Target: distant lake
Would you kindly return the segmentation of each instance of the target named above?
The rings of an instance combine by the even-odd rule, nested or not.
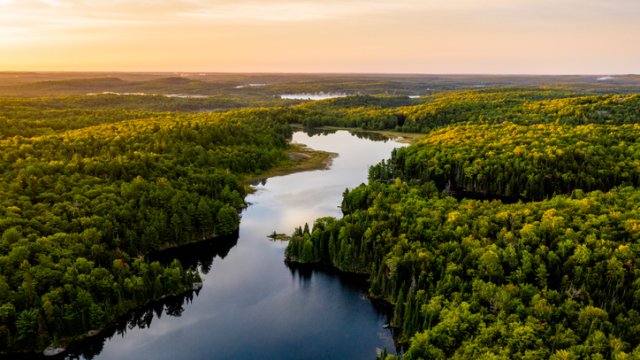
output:
[[[267,86],[267,84],[263,83],[248,83],[250,84],[242,85],[238,85],[233,88],[240,89],[254,87],[260,87]]]
[[[266,237],[274,231],[290,234],[295,227],[307,223],[311,226],[316,218],[326,216],[341,217],[339,208],[344,190],[366,182],[369,166],[389,157],[392,149],[405,145],[394,141],[361,133],[356,136],[346,131],[313,135],[301,132],[294,132],[293,141],[316,149],[338,153],[330,169],[305,172],[267,179],[255,187],[257,191],[246,198],[250,206],[243,212],[238,237],[218,239],[164,252],[158,256],[168,259],[176,257],[186,266],[197,268],[202,274],[204,286],[199,292],[158,302],[135,312],[114,328],[69,349],[68,359],[122,360],[129,359],[375,359],[377,349],[387,348],[390,353],[396,352],[391,330],[384,327],[389,321],[387,312],[365,296],[367,285],[362,279],[331,272],[288,266],[283,262],[286,242],[272,241]]]
[[[171,98],[197,98],[195,99],[203,98],[207,98],[211,95],[189,94],[161,94],[138,92],[117,92],[106,91],[98,93],[85,93],[89,96],[106,95],[129,96],[161,96]]]
[[[306,93],[288,94],[284,94],[280,95],[281,100],[282,99],[307,100],[322,100],[334,98],[345,97],[349,95],[342,93],[328,93],[320,92],[318,93]]]

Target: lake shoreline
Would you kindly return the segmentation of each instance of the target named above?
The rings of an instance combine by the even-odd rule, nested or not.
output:
[[[337,153],[315,150],[310,148],[303,144],[290,143],[290,147],[286,152],[287,159],[284,163],[257,175],[249,177],[245,181],[249,188],[246,195],[253,193],[253,186],[272,177],[283,176],[301,172],[327,169],[331,166],[333,159],[337,157]],[[168,294],[156,299],[150,299],[144,303],[127,310],[124,314],[98,328],[85,333],[70,337],[59,339],[57,344],[50,344],[46,347],[37,351],[26,351],[0,352],[0,357],[15,357],[51,359],[62,357],[73,347],[81,347],[81,344],[89,338],[93,338],[103,334],[105,330],[111,329],[135,312],[161,302],[167,299],[182,297],[200,290],[194,288],[178,294]],[[162,253],[176,251],[187,246],[209,242],[214,242],[218,239],[226,239],[228,235],[214,235],[204,239],[196,237],[190,241],[178,245],[167,243],[163,243],[161,248],[153,252],[144,254],[145,257],[152,257]],[[56,349],[55,354],[49,355],[45,354],[51,347]]]
[[[117,329],[117,325],[123,323],[122,322],[136,312],[154,305],[161,304],[170,300],[182,298],[194,293],[198,293],[202,287],[202,283],[194,283],[193,288],[177,294],[168,294],[156,299],[152,299],[128,310],[122,315],[96,329],[93,329],[85,333],[77,335],[73,337],[66,337],[58,340],[58,344],[51,343],[44,349],[37,351],[26,351],[0,352],[0,359],[13,359],[17,360],[38,359],[60,359],[67,356],[72,349],[82,347],[84,343],[102,337],[105,332],[114,330],[114,334]],[[49,354],[50,350],[56,350]]]
[[[400,143],[407,144],[412,144],[419,141],[426,136],[426,133],[405,132],[392,130],[380,130],[366,129],[358,127],[325,126],[314,127],[310,128],[306,127],[301,124],[291,124],[291,126],[294,130],[305,131],[309,130],[320,131],[347,131],[356,134],[377,134]]]
[[[305,146],[307,145],[291,143],[289,148],[286,152],[286,158],[283,163],[277,166],[258,174],[248,176],[244,182],[249,186],[248,193],[253,193],[253,186],[258,184],[270,178],[288,175],[302,172],[318,170],[324,170],[329,169],[333,161],[338,155],[337,153],[315,150]]]
[[[257,194],[269,194],[273,189],[262,192],[262,188],[266,185],[259,183],[268,178],[280,178],[280,182],[286,183],[290,180],[281,178],[282,175],[307,172],[312,172],[314,175],[309,175],[315,182],[317,177],[328,173],[323,171],[316,171],[323,169],[336,168],[340,169],[341,161],[332,162],[336,159],[337,154],[332,152],[335,143],[337,153],[343,154],[344,136],[355,139],[357,138],[353,133],[352,129],[339,129],[351,132],[352,137],[342,133],[343,138],[339,141],[334,143],[330,142],[323,146],[319,147],[317,145],[318,137],[308,134],[306,136],[312,137],[309,142],[303,140],[302,142],[309,145],[296,144],[292,142],[288,152],[287,159],[282,162],[280,166],[272,169],[257,176],[249,176],[244,179],[246,186],[251,188],[260,190]],[[194,294],[198,294],[200,304],[208,298],[203,298],[203,292],[188,291],[180,296],[175,296],[169,299],[155,300],[151,300],[131,310],[103,328],[100,334],[93,337],[82,336],[82,338],[75,338],[71,343],[66,346],[66,351],[57,357],[51,358],[64,358],[64,356],[80,356],[81,359],[84,356],[96,356],[96,358],[101,358],[102,354],[109,354],[109,351],[106,351],[106,344],[118,341],[119,336],[114,336],[114,334],[121,334],[123,331],[128,333],[124,337],[133,336],[133,338],[138,335],[129,334],[129,329],[133,329],[133,325],[139,323],[140,319],[136,320],[134,319],[141,315],[146,318],[149,315],[145,315],[149,308],[162,307],[156,304],[163,304],[167,301],[174,302],[170,299],[177,299],[178,303],[182,301],[186,301],[182,306],[187,307],[195,299]],[[224,249],[222,252],[214,252],[215,255],[203,254],[206,252],[197,246],[198,244],[209,243],[219,243],[220,237],[210,238],[202,242],[201,237],[195,237],[194,241],[178,246],[170,246],[162,251],[149,254],[146,256],[153,256],[161,252],[165,261],[172,256],[178,258],[182,263],[183,259],[177,252],[182,251],[179,249],[187,249],[195,246],[195,248],[182,252],[189,257],[183,264],[187,267],[190,262],[197,263],[197,266],[205,266],[205,273],[210,272],[211,266],[214,256],[218,256],[223,259],[230,255],[231,259],[227,259],[222,264],[228,264],[233,261],[234,255],[238,253],[238,248],[236,244],[238,237],[227,245],[221,244]],[[344,272],[329,271],[324,274],[314,275],[314,280],[316,275],[322,279],[329,274],[334,276],[339,279],[332,280],[343,284],[347,289],[357,285],[359,295],[356,295],[356,303],[365,299],[377,309],[384,309],[385,318],[388,319],[388,304],[376,301],[375,299],[365,296],[367,288],[366,277],[354,275]],[[389,333],[385,340],[374,332],[371,337],[373,339],[370,343],[376,343],[391,350],[395,347],[391,337],[391,330],[382,330],[388,328],[382,326],[389,322],[386,319],[384,323],[379,323],[380,331],[388,331]],[[245,217],[257,208],[265,205],[261,201],[254,203],[254,197],[258,195],[253,195],[248,191],[244,200],[247,205],[243,210],[243,216],[242,223],[245,223]],[[280,228],[284,230],[286,228],[279,226],[274,223],[269,222],[265,230],[258,230],[261,238],[259,243],[270,244],[269,238],[265,238],[271,231],[275,231]],[[214,279],[225,276],[225,272],[213,271],[209,276],[209,280],[203,275],[203,280],[206,284],[209,290],[203,288],[205,294],[215,291],[216,287],[216,282],[208,283],[212,274],[214,274]],[[295,276],[292,269],[291,275],[286,270],[287,284],[289,276],[293,276],[301,283],[309,281],[311,274],[307,277],[302,273],[298,272]],[[370,317],[361,320],[364,324],[368,321],[375,322],[376,317],[375,313],[380,314],[376,316],[382,316],[383,311],[379,310],[375,310]],[[369,151],[355,151],[357,152],[345,153],[350,155],[357,154],[369,154]],[[278,260],[274,259],[278,264],[282,264],[283,254],[279,253]],[[208,264],[203,265],[201,258],[210,257]],[[246,248],[249,239],[245,237],[243,246],[238,247],[241,248]],[[31,353],[39,358],[48,358],[40,353]],[[136,352],[146,351],[136,346]],[[292,184],[288,184],[283,188],[287,191]],[[236,247],[236,250],[229,255],[229,250]],[[361,176],[367,172],[362,170],[358,172]],[[334,202],[331,201],[331,208],[335,209]],[[339,178],[346,176],[339,172]],[[313,150],[316,148],[320,148],[325,151]],[[287,225],[286,229],[290,229],[292,225]],[[274,249],[278,248],[282,245],[275,245]],[[216,297],[223,293],[216,292]],[[363,164],[358,159],[357,164]],[[283,233],[287,231],[276,231],[279,233]],[[332,284],[324,282],[325,286]],[[339,320],[345,317],[340,315]],[[253,180],[253,185],[248,181]],[[387,156],[386,150],[383,156]],[[350,187],[358,183],[354,182]],[[339,187],[343,189],[344,184]],[[271,272],[263,271],[265,274]],[[24,355],[23,358],[30,358]],[[298,139],[295,135],[293,139]],[[110,355],[105,355],[107,359]],[[384,146],[390,146],[390,143]],[[341,193],[342,189],[337,191]],[[339,138],[340,132],[337,133]],[[340,160],[344,157],[341,155]],[[260,253],[267,256],[268,254]],[[321,135],[319,138],[325,137]],[[268,182],[271,186],[272,182]],[[179,324],[179,320],[175,320]],[[64,344],[68,344],[65,340]],[[375,162],[371,161],[372,165]],[[160,260],[161,264],[164,261]],[[371,327],[366,328],[371,330]],[[190,256],[196,256],[193,258]]]
[[[393,314],[393,310],[395,305],[386,299],[375,295],[368,290],[370,285],[370,278],[371,274],[367,272],[352,272],[343,270],[337,267],[323,262],[307,263],[301,262],[287,258],[285,258],[284,262],[286,266],[293,270],[310,273],[316,271],[318,271],[339,276],[345,278],[362,283],[366,289],[364,292],[366,296],[376,308],[381,309],[391,319]],[[396,346],[396,350],[405,346],[409,345],[408,341],[403,341],[399,338],[397,338],[394,331],[394,345]],[[390,321],[387,327],[396,330],[397,326],[392,325]]]

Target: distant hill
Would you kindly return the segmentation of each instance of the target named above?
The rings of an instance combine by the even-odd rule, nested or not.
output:
[[[105,92],[159,94],[218,95],[260,98],[266,99],[283,94],[300,93],[338,92],[353,95],[383,94],[416,96],[445,91],[491,87],[538,87],[579,91],[590,93],[621,93],[640,92],[640,75],[543,75],[435,75],[413,74],[240,74],[218,73],[46,73],[21,72],[0,72],[0,96],[36,97],[41,96],[74,95]]]

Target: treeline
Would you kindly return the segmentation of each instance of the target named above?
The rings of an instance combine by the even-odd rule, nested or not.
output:
[[[262,100],[239,96],[235,97],[213,96],[205,98],[168,98],[164,96],[128,96],[114,95],[74,96],[28,99],[0,99],[0,136],[31,136],[48,134],[106,123],[157,116],[159,112],[179,111],[183,112],[216,111],[249,106],[270,106],[256,111],[259,116],[287,123],[301,124],[307,127],[336,126],[359,128],[373,130],[394,130],[408,132],[424,132],[456,124],[460,125],[497,124],[508,122],[523,125],[547,123],[568,125],[589,124],[633,124],[640,114],[640,95],[608,95],[588,96],[583,93],[556,89],[487,89],[481,90],[436,93],[415,99],[404,96],[378,95],[362,95],[308,102],[275,100]],[[255,108],[245,110],[253,112]]]
[[[54,134],[58,132],[77,129],[97,125],[135,119],[141,119],[153,116],[151,112],[130,111],[119,109],[93,109],[86,107],[76,107],[64,106],[56,101],[39,99],[39,101],[31,99],[0,99],[0,139],[18,136],[23,137],[28,137]]]
[[[493,89],[491,90],[435,94],[423,105],[399,109],[400,114],[407,118],[399,129],[403,131],[413,131],[422,132],[454,124],[497,124],[505,122],[528,125],[542,123],[552,123],[568,125],[591,124],[618,124],[635,123],[640,115],[640,95],[614,95],[582,96],[572,92],[553,90],[523,90]]]
[[[637,262],[640,235],[638,127],[638,95],[529,100],[529,95],[497,91],[488,97],[504,98],[508,101],[462,101],[471,107],[443,103],[439,105],[460,110],[419,114],[434,104],[415,105],[413,114],[406,109],[406,119],[415,130],[429,131],[421,142],[394,152],[391,159],[370,168],[369,184],[345,191],[342,207],[344,218],[319,218],[310,232],[308,226],[296,229],[285,253],[288,261],[329,265],[348,272],[369,274],[370,294],[394,304],[393,324],[401,341],[412,344],[402,358],[413,359],[484,358],[525,359],[631,358],[640,356],[639,268]],[[469,94],[444,94],[440,96],[467,98]],[[507,204],[495,199],[525,200]]]
[[[369,97],[352,97],[305,103],[292,108],[298,112],[296,120],[309,127],[324,126],[336,126],[355,127],[374,130],[394,130],[408,132],[424,132],[456,124],[497,124],[508,122],[525,125],[547,123],[570,125],[587,124],[633,124],[640,115],[640,95],[607,95],[589,96],[565,90],[523,89],[489,89],[485,90],[447,92],[434,94],[417,99],[410,99],[406,97],[379,97],[377,101],[366,100]],[[334,106],[342,103],[346,106]],[[411,102],[418,103],[410,106]]]
[[[317,220],[311,233],[297,228],[286,253],[290,261],[327,263],[344,271],[370,273],[370,294],[393,303],[395,307],[392,324],[398,328],[404,341],[414,334],[410,348],[403,358],[415,359],[480,358],[597,358],[598,353],[608,359],[634,352],[640,356],[640,311],[640,282],[637,275],[640,269],[636,260],[640,253],[637,243],[640,236],[639,190],[630,187],[601,192],[583,193],[577,190],[570,196],[558,196],[540,202],[504,204],[498,201],[458,200],[442,195],[432,184],[415,187],[399,180],[391,185],[374,182],[346,193],[343,202],[344,218],[338,220],[327,218]]]
[[[478,125],[452,126],[431,132],[417,144],[394,151],[390,159],[370,168],[370,179],[378,181],[392,181],[398,177],[413,182],[434,182],[438,188],[447,189],[450,194],[475,194],[539,200],[557,194],[569,194],[575,189],[586,191],[607,190],[620,185],[640,186],[640,142],[640,124],[611,126],[596,124],[573,126],[566,125],[542,124],[528,126],[506,123],[499,125]]]
[[[44,127],[59,124],[62,128],[48,135],[5,136],[0,143],[0,351],[38,350],[52,343],[65,343],[71,338],[102,326],[136,306],[158,298],[192,289],[193,283],[199,281],[198,274],[176,262],[167,266],[144,260],[144,255],[168,247],[236,232],[239,222],[238,212],[244,206],[245,186],[243,177],[271,168],[283,161],[291,131],[288,125],[269,119],[263,109],[214,114],[157,114],[151,117],[114,110],[113,117],[98,125],[84,126],[82,115],[67,123],[53,115],[47,120],[41,120]],[[28,125],[29,118],[37,123],[41,113],[21,114]],[[5,118],[14,119],[13,113],[1,113]],[[117,117],[132,120],[116,121]]]
[[[161,95],[125,95],[104,94],[91,96],[70,96],[35,98],[0,98],[0,138],[18,136],[27,137],[52,134],[63,131],[78,129],[90,126],[135,119],[142,119],[161,116],[171,116],[171,112],[218,112],[247,107],[273,106],[291,104],[297,102],[273,99],[265,100],[219,96],[212,96],[200,98],[169,97]]]

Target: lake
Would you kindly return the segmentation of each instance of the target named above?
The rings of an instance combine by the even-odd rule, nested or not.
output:
[[[334,98],[345,97],[349,95],[342,93],[328,93],[320,92],[318,93],[308,93],[286,94],[281,94],[280,97],[282,99],[305,100],[324,100]]]
[[[101,335],[70,348],[67,358],[98,359],[103,360],[144,359],[375,359],[376,349],[386,348],[391,352],[395,350],[391,330],[383,328],[389,320],[386,313],[365,296],[366,286],[363,280],[331,272],[290,268],[283,262],[286,242],[272,241],[266,236],[274,232],[290,234],[295,227],[309,223],[322,216],[342,216],[339,208],[344,190],[366,182],[368,167],[389,156],[393,148],[405,145],[392,140],[376,141],[361,134],[357,137],[345,131],[312,135],[295,131],[293,141],[315,149],[338,153],[330,169],[305,172],[271,178],[256,186],[256,192],[246,197],[250,205],[243,213],[238,237],[219,239],[189,246],[158,255],[178,258],[186,265],[196,266],[203,274],[204,286],[197,294],[167,299],[131,314],[130,318]]]

